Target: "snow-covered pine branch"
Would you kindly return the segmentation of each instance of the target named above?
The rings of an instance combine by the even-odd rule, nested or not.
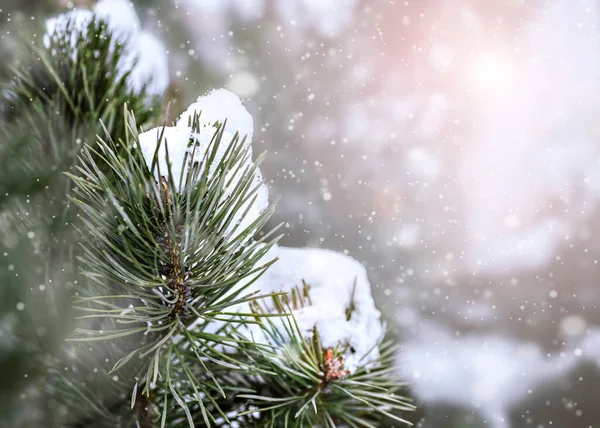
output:
[[[126,0],[101,0],[90,10],[76,9],[46,20],[43,38],[28,59],[42,67],[16,70],[12,84],[3,94],[2,112],[10,122],[3,132],[9,136],[18,129],[46,129],[58,116],[62,132],[59,138],[32,140],[42,145],[36,153],[68,153],[68,161],[56,160],[58,177],[72,180],[72,187],[58,179],[51,190],[61,189],[72,222],[67,233],[81,233],[81,247],[70,242],[58,251],[77,259],[81,275],[73,274],[68,295],[76,294],[77,325],[62,356],[43,365],[45,387],[66,411],[52,421],[59,425],[97,424],[107,428],[119,423],[148,426],[155,422],[163,426],[253,426],[256,421],[269,426],[328,427],[358,424],[370,427],[381,415],[405,423],[401,417],[391,414],[413,409],[399,393],[401,385],[393,376],[391,347],[380,344],[385,331],[373,300],[365,267],[347,255],[319,249],[278,247],[272,232],[260,235],[274,209],[252,148],[253,119],[235,94],[220,88],[196,99],[172,126],[156,126],[159,106],[169,83],[167,59],[162,42],[142,28],[134,8]],[[273,412],[269,402],[285,400],[284,412]],[[47,158],[25,160],[29,171],[34,160],[42,166]],[[34,271],[52,270],[49,261]],[[65,376],[60,367],[66,363],[72,371]],[[251,422],[244,416],[260,409]],[[17,114],[31,108],[35,115]]]
[[[237,170],[231,171],[226,179],[228,183],[222,196],[223,199],[229,198],[239,182],[252,166],[252,148],[251,143],[254,131],[252,118],[236,95],[224,89],[218,89],[198,98],[181,116],[174,126],[159,127],[139,134],[140,147],[148,168],[153,170],[156,179],[160,180],[159,175],[167,176],[169,171],[177,189],[181,190],[191,167],[196,164],[200,165],[199,176],[203,172],[205,164],[210,164],[209,176],[213,176],[216,168],[224,157],[229,155],[229,143],[236,138],[241,139],[245,154],[240,166]],[[245,230],[268,208],[268,188],[264,182],[258,166],[252,173],[253,178],[251,186],[257,188],[255,197],[245,202],[239,210],[234,214],[235,218],[227,232],[233,232],[233,227],[240,232]],[[207,161],[217,131],[222,132],[221,143],[216,149],[216,156],[211,162]],[[198,117],[197,127],[193,126],[194,117]],[[156,154],[157,165],[152,168]]]
[[[142,29],[140,21],[131,2],[124,0],[100,0],[93,10],[83,9],[77,9],[58,15],[47,20],[45,24],[46,31],[43,37],[44,45],[48,48],[52,48],[52,39],[68,37],[72,49],[71,54],[75,56],[78,48],[78,41],[80,36],[86,37],[89,26],[94,22],[101,22],[107,25],[107,29],[113,38],[113,42],[123,46],[122,55],[117,64],[116,73],[116,79],[127,74],[126,78],[129,88],[135,93],[141,93],[143,89],[152,97],[163,95],[169,84],[169,71],[166,50],[161,40],[150,32]],[[52,51],[57,55],[64,55],[65,52]]]

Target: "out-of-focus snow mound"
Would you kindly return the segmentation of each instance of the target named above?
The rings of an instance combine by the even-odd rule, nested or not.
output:
[[[105,22],[117,42],[124,45],[123,55],[115,72],[119,77],[129,72],[127,82],[133,91],[139,93],[144,86],[150,96],[160,96],[165,92],[169,84],[169,70],[166,49],[161,40],[149,32],[141,29],[141,23],[131,2],[124,0],[100,0],[92,11],[84,9],[77,9],[49,18],[46,22],[46,32],[43,38],[45,46],[49,47],[51,37],[64,34],[70,26],[74,30],[71,35],[71,45],[75,46],[79,34],[85,34],[90,23],[95,19],[100,19]]]
[[[482,334],[458,335],[447,328],[428,322],[422,322],[419,327],[419,334],[405,343],[399,358],[399,366],[405,379],[410,382],[417,397],[427,403],[440,403],[453,404],[467,408],[476,408],[493,428],[509,428],[508,415],[512,407],[521,403],[529,395],[548,384],[559,380],[585,360],[600,365],[600,331],[593,329],[576,338],[568,339],[562,351],[551,354],[545,353],[538,344],[508,339],[497,334]]]

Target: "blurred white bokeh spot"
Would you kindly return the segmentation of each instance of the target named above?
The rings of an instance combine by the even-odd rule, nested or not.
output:
[[[241,71],[235,73],[231,75],[227,84],[227,88],[236,94],[240,97],[244,98],[248,98],[256,95],[260,87],[260,83],[256,77],[252,73],[245,71]]]

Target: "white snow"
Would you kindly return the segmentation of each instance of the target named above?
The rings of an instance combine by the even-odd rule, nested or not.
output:
[[[77,9],[49,18],[46,22],[46,32],[43,37],[45,47],[50,47],[50,38],[56,34],[65,34],[70,22],[75,30],[71,36],[71,45],[75,47],[78,34],[85,34],[88,26],[94,18],[99,18],[107,23],[116,40],[124,45],[124,54],[116,72],[117,76],[121,76],[131,69],[128,79],[129,88],[138,93],[146,83],[147,91],[150,96],[160,96],[165,92],[169,84],[169,73],[165,47],[159,39],[147,31],[141,30],[140,22],[131,2],[124,0],[100,0],[96,5],[93,12],[85,9]]]
[[[123,58],[122,71],[131,70],[128,80],[129,85],[135,93],[139,93],[146,83],[146,91],[151,95],[160,96],[165,92],[169,85],[170,81],[168,65],[165,53],[165,48],[161,40],[151,33],[146,31],[140,31],[132,37],[130,45],[132,47]]]
[[[300,329],[309,339],[313,334],[313,327],[317,328],[323,348],[336,347],[344,351],[344,368],[353,372],[358,368],[376,360],[379,355],[378,344],[385,332],[380,318],[380,312],[376,309],[365,267],[352,257],[331,250],[312,248],[293,248],[274,246],[264,257],[265,261],[279,258],[257,281],[244,291],[244,295],[257,290],[262,294],[277,292],[290,292],[295,287],[302,289],[304,280],[310,287],[310,301],[304,300],[305,306],[292,311]],[[248,336],[261,344],[267,340],[257,325],[248,325]],[[275,311],[270,299],[266,299],[262,302],[270,313]],[[353,300],[354,308],[348,321],[346,311]],[[249,312],[248,304],[237,306],[239,312]],[[270,318],[277,327],[284,322],[279,318]]]
[[[43,37],[43,42],[46,47],[50,47],[50,39],[55,34],[65,34],[69,26],[71,26],[73,30],[70,39],[71,46],[76,46],[77,41],[79,34],[85,34],[94,14],[88,10],[73,10],[48,19],[47,19],[45,24],[46,28],[46,32]]]
[[[232,141],[235,132],[239,132],[240,136],[247,135],[244,145],[248,150],[248,157],[242,160],[243,164],[240,171],[231,176],[233,180],[230,189],[241,179],[245,168],[251,166],[251,138],[253,134],[253,119],[236,95],[223,89],[218,89],[198,98],[179,119],[175,126],[154,128],[139,135],[140,149],[150,170],[159,138],[163,134],[163,140],[158,152],[158,169],[154,173],[158,181],[158,170],[163,177],[168,175],[167,150],[169,157],[172,177],[178,189],[180,183],[184,184],[190,166],[197,162],[203,163],[215,131],[227,120],[221,141],[209,173],[212,174]],[[239,222],[238,232],[251,225],[268,206],[268,187],[263,183],[256,194],[256,199],[249,208],[248,213],[242,219],[242,214],[251,201],[244,204],[234,219],[234,223]],[[200,132],[194,133],[190,125],[193,112],[200,113]],[[260,171],[257,167],[253,179],[253,187],[257,186],[263,181]],[[231,193],[226,191],[225,198]]]
[[[566,375],[584,360],[600,366],[600,330],[590,330],[586,335],[566,343],[562,351],[547,355],[536,343],[508,339],[496,334],[475,334],[459,336],[446,328],[429,322],[420,321],[419,334],[405,343],[399,358],[399,365],[403,378],[413,384],[413,390],[418,398],[426,403],[445,403],[477,409],[491,428],[510,428],[508,416],[512,407],[518,405],[529,395]]]
[[[247,98],[252,97],[257,94],[260,88],[260,82],[258,78],[253,74],[249,72],[241,70],[243,71],[236,72],[230,76],[227,84],[227,88],[241,97]]]
[[[120,0],[100,0],[96,5],[94,9],[94,14],[110,24],[110,27],[114,34],[121,40],[126,40],[132,37],[141,30],[141,24],[134,7],[130,1]]]
[[[200,96],[180,117],[179,122],[183,125],[188,125],[193,117],[195,113],[200,114],[200,124],[202,128],[213,127],[215,123],[222,123],[227,120],[225,131],[233,135],[238,131],[242,139],[245,135],[248,141],[252,140],[254,129],[253,121],[252,117],[242,104],[240,98],[233,93],[225,89],[217,89],[204,96]]]
[[[163,140],[159,149],[155,176],[158,181],[159,174],[166,177],[168,175],[169,167],[167,163],[167,150],[170,161],[171,174],[175,183],[179,189],[180,178],[185,179],[189,165],[184,165],[184,157],[186,153],[190,151],[188,145],[193,136],[190,128],[173,126],[173,127],[155,128],[139,134],[139,144],[145,160],[149,169],[151,169],[152,164],[157,145],[162,134]],[[194,159],[190,159],[190,163],[196,160],[202,160],[202,156],[206,151],[210,138],[207,133],[203,133],[195,138],[198,146]]]

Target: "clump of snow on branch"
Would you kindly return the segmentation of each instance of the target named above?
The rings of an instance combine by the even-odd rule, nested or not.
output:
[[[131,2],[123,0],[101,0],[96,5],[94,11],[95,15],[109,24],[113,32],[119,39],[124,40],[132,37],[141,30],[141,24],[134,7]]]
[[[160,146],[157,158],[157,167],[154,172],[157,180],[162,176],[167,177],[170,169],[171,176],[178,190],[184,185],[190,167],[196,163],[203,164],[206,160],[215,133],[224,127],[221,142],[217,148],[217,152],[209,170],[210,175],[222,159],[237,133],[240,139],[244,139],[244,144],[247,151],[241,168],[235,174],[230,190],[242,179],[244,171],[251,166],[252,160],[251,140],[253,133],[253,122],[252,117],[235,94],[223,89],[218,89],[198,98],[182,115],[174,126],[154,128],[139,135],[140,148],[149,169],[151,169],[157,146],[160,140]],[[268,188],[263,182],[260,170],[255,168],[252,187],[260,186],[256,194],[256,199],[243,205],[233,223],[240,223],[237,230],[242,231],[253,223],[268,206]],[[199,115],[199,133],[192,129],[192,121],[195,113]],[[242,214],[251,202],[249,209],[243,219]],[[231,192],[226,191],[226,198]],[[169,160],[167,164],[167,151]]]
[[[294,288],[302,291],[304,282],[309,286],[309,296],[296,308],[290,308],[301,332],[308,338],[313,337],[315,327],[324,348],[338,348],[343,351],[344,368],[351,372],[378,359],[379,355],[378,344],[385,333],[380,317],[380,312],[376,309],[365,267],[352,257],[329,250],[313,248],[289,248],[275,245],[264,257],[266,260],[279,259],[243,293],[260,292],[261,295],[279,292],[291,293]],[[260,343],[268,342],[266,336],[255,324],[242,327],[250,338]],[[261,302],[266,308],[267,312],[275,313],[276,309],[270,299],[265,299]],[[283,327],[284,319],[271,317],[270,321],[277,327]],[[249,307],[245,304],[236,308],[242,313],[248,312]]]
[[[88,10],[73,10],[48,19],[47,19],[45,24],[46,28],[46,32],[43,37],[44,45],[49,49],[51,42],[51,38],[55,35],[66,36],[68,31],[71,30],[69,43],[72,47],[76,47],[79,34],[86,35],[88,27],[94,16],[92,12]]]
[[[339,346],[347,348],[344,354],[345,370],[355,371],[358,366],[366,364],[378,358],[379,354],[377,346],[384,333],[380,317],[380,312],[376,309],[365,267],[352,257],[330,250],[311,248],[297,248],[275,247],[272,252],[280,259],[265,272],[253,286],[262,292],[291,291],[292,287],[302,288],[303,281],[310,286],[310,301],[308,305],[292,311],[301,330],[307,335],[311,335],[314,326],[318,332],[324,348]]]
[[[242,104],[240,98],[233,93],[225,89],[217,89],[212,91],[209,95],[200,97],[192,104],[188,108],[180,117],[179,122],[183,125],[190,124],[195,114],[201,113],[199,118],[201,129],[213,127],[217,124],[223,124],[226,118],[225,131],[231,134],[239,133],[241,138],[245,136],[249,143],[252,140],[254,129],[252,116],[248,112]],[[247,145],[251,148],[250,144]]]
[[[82,9],[76,9],[48,19],[46,23],[46,32],[43,38],[44,46],[50,47],[52,37],[68,36],[71,46],[76,47],[79,34],[86,36],[88,26],[95,20],[105,22],[116,41],[124,46],[123,55],[117,68],[116,73],[118,77],[130,72],[127,81],[130,88],[135,92],[139,93],[145,85],[147,93],[152,96],[160,96],[165,92],[169,84],[169,73],[165,47],[159,39],[148,31],[141,30],[141,24],[135,10],[130,2],[123,0],[100,0],[93,11]],[[72,34],[67,35],[70,29]]]

